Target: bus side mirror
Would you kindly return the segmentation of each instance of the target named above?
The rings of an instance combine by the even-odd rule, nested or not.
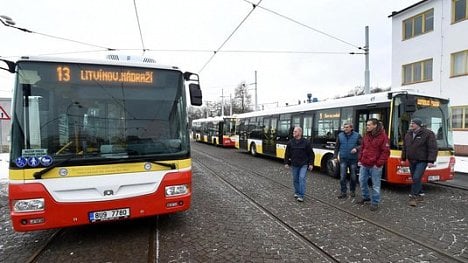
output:
[[[191,105],[197,106],[201,106],[202,104],[202,92],[199,85],[194,83],[190,83],[192,84],[189,84],[189,91],[190,95]]]
[[[416,98],[413,96],[408,96],[406,101],[405,110],[407,112],[415,112],[416,110]]]

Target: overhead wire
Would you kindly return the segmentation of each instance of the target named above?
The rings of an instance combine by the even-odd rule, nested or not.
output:
[[[231,38],[235,33],[247,19],[253,12],[256,8],[263,0],[259,0],[259,1],[257,4],[251,3],[253,7],[250,11],[240,23],[234,30],[225,40],[219,47],[216,51],[214,51],[212,55],[199,71],[198,73],[201,73],[204,69],[212,60],[215,56],[224,46]]]
[[[137,5],[136,4],[136,0],[133,0],[135,13],[137,21],[140,37],[142,46],[143,54],[144,54],[146,50],[145,47],[144,43],[143,36],[141,28],[140,21],[138,13]]]
[[[279,12],[266,8],[262,6],[258,6],[259,8],[285,19],[302,26],[321,34],[338,41],[354,47],[358,49],[362,49],[363,48],[356,45],[342,39],[334,36],[330,34],[312,27],[296,20],[285,15],[279,13]],[[247,0],[241,0],[250,4],[254,4],[253,3]]]
[[[271,54],[314,54],[321,55],[319,54],[338,55],[348,55],[354,52],[329,51],[311,51],[289,50],[221,50],[216,53],[236,53]],[[194,49],[150,49],[146,48],[144,52],[165,52],[188,53],[210,53],[217,52],[214,50],[208,50],[202,49],[198,50]],[[44,53],[36,54],[40,56],[67,55],[72,54],[96,53],[101,52],[107,52],[109,51],[100,49],[98,50],[92,50],[74,51],[62,52]],[[112,51],[137,51],[142,50],[137,48],[133,49],[121,49],[117,48]],[[15,57],[19,57],[22,55],[11,55],[10,58]]]
[[[8,27],[14,28],[23,32],[36,34],[51,38],[62,40],[66,41],[80,44],[90,46],[96,47],[104,49],[108,51],[114,51],[115,49],[113,48],[102,46],[85,42],[67,38],[56,36],[44,33],[39,32],[24,28],[15,26],[14,24],[4,23],[2,20],[2,24],[3,24]]]

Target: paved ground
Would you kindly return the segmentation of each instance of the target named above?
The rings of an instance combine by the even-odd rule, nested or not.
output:
[[[90,226],[68,229],[55,240],[50,249],[40,258],[38,262],[146,262],[147,255],[152,255],[160,262],[331,262],[329,258],[318,250],[323,249],[337,260],[343,262],[457,262],[443,254],[453,255],[461,262],[468,262],[468,227],[466,221],[468,214],[468,191],[430,184],[425,185],[426,201],[416,208],[407,207],[409,187],[383,185],[383,199],[380,209],[376,212],[369,211],[368,206],[357,205],[354,198],[338,200],[339,184],[337,180],[317,172],[309,173],[307,184],[307,196],[304,203],[297,203],[292,196],[290,173],[275,159],[255,158],[232,149],[224,149],[202,144],[193,144],[194,192],[191,209],[187,212],[142,220]],[[0,262],[25,262],[37,248],[43,244],[53,231],[41,231],[29,233],[14,233],[9,225],[6,190],[3,183],[0,194]],[[233,184],[254,202],[245,198],[222,181],[217,176]],[[386,228],[409,236],[413,241],[386,230]],[[269,210],[273,216],[259,209],[259,204]],[[268,177],[287,186],[282,186],[261,176]],[[153,245],[149,243],[152,233],[155,237]],[[280,222],[294,228],[295,233]],[[148,253],[147,249],[154,249],[153,253]]]

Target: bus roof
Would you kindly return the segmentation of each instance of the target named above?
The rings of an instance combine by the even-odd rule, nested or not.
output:
[[[134,67],[151,68],[158,69],[175,70],[180,71],[179,67],[163,65],[149,62],[136,61],[130,60],[124,60],[102,59],[103,60],[95,59],[89,59],[75,58],[61,57],[39,56],[22,56],[17,62],[25,61],[44,62],[72,63],[88,64],[101,65],[108,65],[123,66]]]
[[[390,102],[389,93],[393,96],[400,94],[405,94],[422,96],[447,100],[449,99],[435,96],[424,94],[420,92],[408,89],[398,89],[400,90],[395,90],[377,93],[355,96],[335,99],[331,99],[312,103],[308,103],[265,110],[246,113],[235,115],[235,117],[240,118],[245,118],[268,115],[274,115],[287,113],[291,113],[302,112],[320,109],[329,109],[363,105],[376,104],[381,103]]]

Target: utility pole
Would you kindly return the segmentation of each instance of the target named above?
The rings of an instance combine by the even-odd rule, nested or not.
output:
[[[224,117],[224,97],[223,90],[225,89],[222,89],[222,93],[221,98],[222,99],[221,102],[221,117]]]
[[[366,26],[365,29],[365,45],[363,48],[365,56],[365,77],[364,94],[369,94],[370,92],[370,80],[369,61],[369,26]]]
[[[231,94],[229,95],[230,101],[230,116],[232,116],[232,99]]]
[[[257,70],[255,70],[255,111],[256,111],[260,110],[258,108],[258,97],[257,93],[258,95],[257,90]]]

